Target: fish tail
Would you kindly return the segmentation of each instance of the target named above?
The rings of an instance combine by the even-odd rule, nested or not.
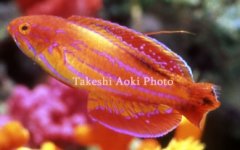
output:
[[[195,83],[194,85],[189,88],[190,96],[190,102],[186,105],[180,108],[180,111],[187,119],[200,128],[202,128],[204,124],[204,121],[208,113],[209,112],[219,107],[220,106],[220,102],[217,100],[218,96],[218,92],[217,91],[219,88],[216,86],[212,84],[206,83]]]

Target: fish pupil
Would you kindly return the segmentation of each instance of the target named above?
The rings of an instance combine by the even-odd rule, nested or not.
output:
[[[23,25],[21,29],[24,31],[28,30],[28,26],[24,25]]]

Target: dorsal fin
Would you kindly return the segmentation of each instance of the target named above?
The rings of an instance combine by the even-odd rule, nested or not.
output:
[[[126,49],[129,53],[148,65],[154,69],[163,73],[167,73],[169,72],[173,74],[182,76],[189,80],[192,80],[192,74],[190,69],[184,60],[179,56],[173,52],[163,44],[141,33],[132,30],[114,23],[95,18],[91,18],[78,16],[73,16],[68,19],[69,21],[93,31],[107,38],[119,46],[126,46],[131,48]]]

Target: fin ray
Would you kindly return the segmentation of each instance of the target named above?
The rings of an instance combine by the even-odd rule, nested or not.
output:
[[[193,80],[192,77],[192,73],[190,68],[184,60],[179,56],[173,52],[163,44],[141,33],[132,30],[114,23],[107,21],[95,18],[91,18],[78,16],[73,16],[68,18],[69,21],[74,23],[80,26],[85,27],[106,37],[112,40],[116,43],[120,43],[131,48],[128,48],[127,51],[136,58],[145,63],[154,69],[161,73],[167,74],[169,72],[178,75],[182,76],[189,80]]]
[[[88,107],[89,114],[92,118],[100,123],[105,126],[119,132],[138,137],[157,137],[162,136],[173,130],[180,122],[182,116],[176,111],[169,107],[165,105],[153,104],[149,104],[145,102],[141,102],[132,100],[125,100],[119,96],[102,96],[89,94]]]

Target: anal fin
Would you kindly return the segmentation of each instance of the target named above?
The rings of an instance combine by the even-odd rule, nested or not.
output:
[[[163,136],[177,127],[181,120],[182,116],[176,111],[169,107],[165,105],[159,104],[151,104],[146,102],[142,102],[134,100],[129,100],[122,98],[119,96],[91,95],[90,93],[88,103],[88,108],[89,114],[92,118],[100,123],[105,126],[119,132],[137,137],[142,137],[146,138]]]

